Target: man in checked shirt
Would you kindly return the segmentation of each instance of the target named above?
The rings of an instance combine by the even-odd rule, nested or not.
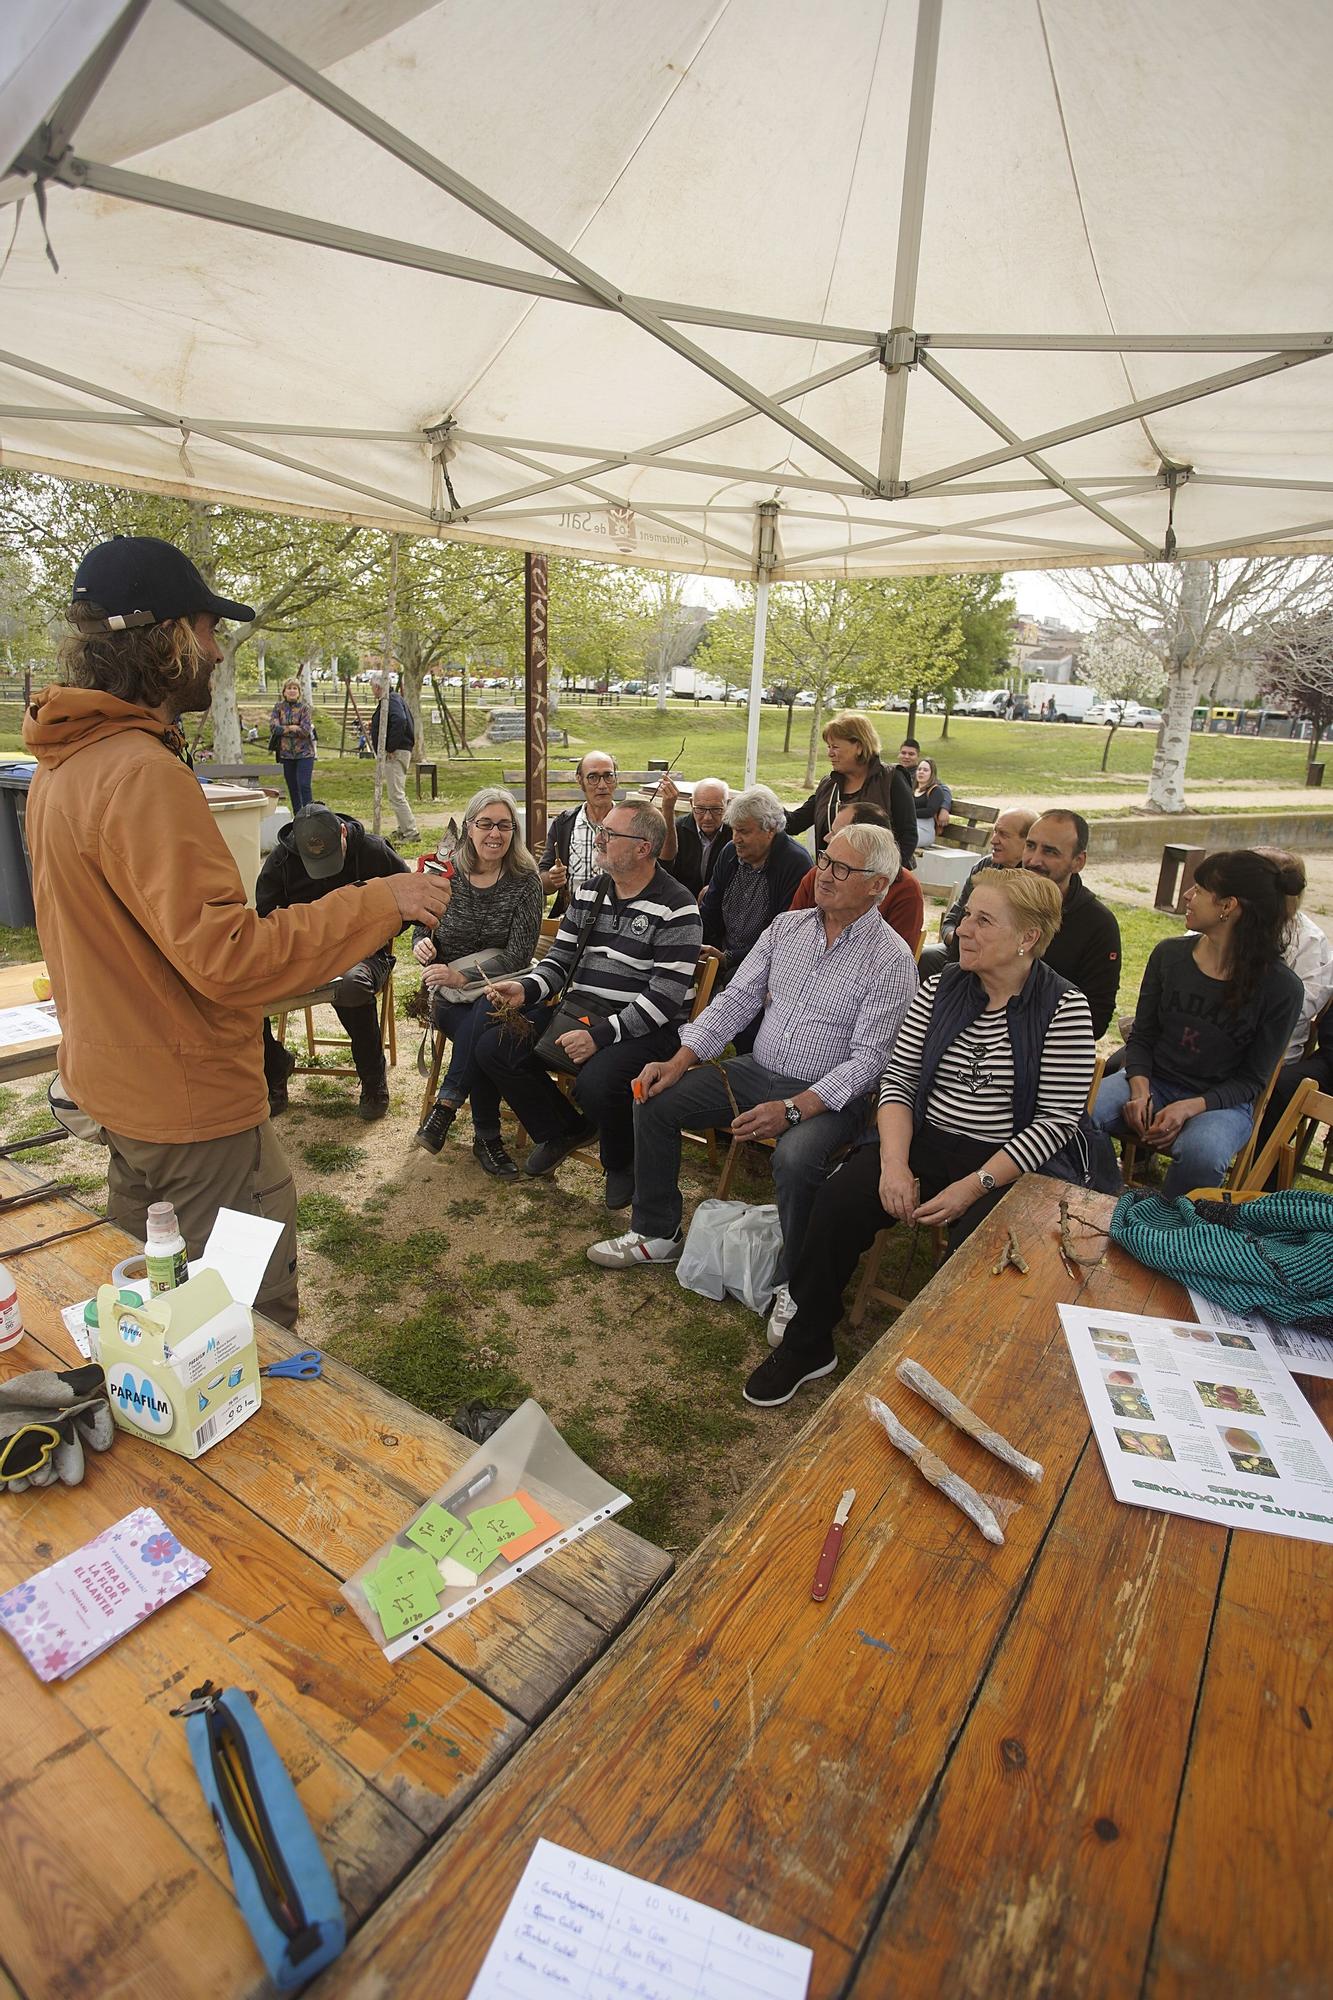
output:
[[[869,1097],[918,983],[913,955],[877,910],[899,870],[899,846],[889,829],[861,823],[834,835],[819,860],[813,909],[779,913],[748,954],[729,985],[681,1035],[681,1048],[669,1060],[648,1062],[636,1080],[633,1228],[588,1248],[589,1261],[611,1269],[675,1263],[683,1245],[679,1168],[681,1130],[717,1126],[746,1139],[775,1138],[774,1180],[783,1240],[772,1324],[780,1334],[794,1311],[784,1282],[800,1248],[814,1199],[833,1151],[858,1137],[869,1116]],[[752,1052],[726,1061],[726,1082],[712,1062],[755,1017],[761,1017]],[[728,1086],[741,1115],[732,1117]]]

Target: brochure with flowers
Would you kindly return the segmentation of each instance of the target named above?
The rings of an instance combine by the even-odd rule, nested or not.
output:
[[[80,1548],[0,1596],[0,1624],[44,1682],[67,1678],[132,1628],[209,1573],[209,1563],[185,1549],[154,1509],[144,1507],[133,1511]]]

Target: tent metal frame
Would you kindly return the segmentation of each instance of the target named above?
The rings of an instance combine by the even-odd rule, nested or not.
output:
[[[941,535],[1009,542],[1027,555],[1097,563],[1263,552],[1331,531],[1331,520],[1167,551],[1105,502],[1188,482],[1246,490],[1333,492],[1333,483],[1164,465],[1158,477],[1079,477],[1056,468],[1045,454],[1077,440],[1258,381],[1333,353],[1333,330],[1278,334],[940,333],[914,327],[943,0],[918,0],[889,329],[849,327],[630,294],[218,0],[175,0],[181,9],[415,173],[472,211],[549,269],[537,271],[476,259],[175,183],[82,157],[73,150],[77,128],[147,9],[147,0],[129,0],[0,184],[0,200],[23,194],[29,181],[138,204],[529,297],[617,314],[738,399],[736,406],[682,432],[646,445],[602,446],[500,435],[460,427],[452,413],[421,431],[218,419],[173,412],[21,355],[0,351],[0,362],[111,408],[12,404],[0,407],[4,423],[123,424],[178,437],[182,459],[194,435],[384,506],[415,532],[449,536],[477,521],[550,517],[522,504],[548,492],[582,493],[609,507],[626,504],[595,481],[626,465],[724,483],[701,501],[633,502],[633,513],[683,536],[758,585],[751,732],[756,735],[764,626],[770,582]],[[1029,437],[1014,430],[938,358],[949,352],[1232,354],[1249,357],[1228,368]],[[538,476],[488,497],[444,507],[385,490],[259,440],[305,438],[419,445],[432,474],[445,436]],[[919,368],[1001,440],[998,447],[903,480],[902,454],[911,375]],[[787,388],[767,392],[679,330],[690,325],[858,350]],[[878,462],[875,471],[789,406],[872,364],[885,374]],[[760,417],[787,435],[788,456],[771,468],[680,455],[683,448]],[[902,502],[1030,492],[1046,496],[1035,508],[936,523],[899,514]],[[820,550],[784,559],[777,526],[786,491],[842,501],[842,510],[785,509],[792,520],[819,520],[844,538]],[[1024,531],[1032,516],[1070,510],[1095,517],[1114,539],[1111,546],[1054,540]],[[751,521],[752,548],[729,541],[714,523],[739,513]],[[841,477],[791,466],[791,445],[800,444]],[[1020,460],[1032,467],[1037,479],[974,477]],[[754,503],[721,498],[733,485],[760,490]],[[850,511],[847,500],[885,504],[883,517]]]

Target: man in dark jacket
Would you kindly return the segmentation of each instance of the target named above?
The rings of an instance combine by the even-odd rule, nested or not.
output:
[[[809,851],[784,831],[785,809],[770,788],[757,784],[736,795],[726,809],[733,840],[722,850],[700,904],[705,948],[711,948],[720,959],[715,991],[722,989],[777,914],[790,908],[795,894],[809,869]]]
[[[721,778],[703,778],[694,783],[689,813],[677,818],[675,808],[680,796],[669,775],[662,782],[653,801],[665,817],[668,831],[661,858],[662,865],[698,898],[707,887],[722,851],[731,843],[732,831],[723,821],[730,798],[730,788]]]
[[[555,895],[550,914],[561,916],[585,881],[594,880],[602,871],[596,848],[597,831],[615,804],[617,770],[616,759],[606,751],[585,751],[574,774],[585,802],[562,810],[550,823],[538,870],[543,889]]]
[[[415,742],[415,731],[410,711],[402,696],[390,687],[388,694],[388,711],[385,750],[386,763],[385,774],[398,836],[414,841],[419,838],[414,813],[406,794],[406,778],[411,766],[411,755]],[[384,678],[377,674],[371,682],[378,698],[370,720],[369,733],[372,749],[378,753],[381,708],[384,698]]]
[[[277,844],[265,861],[256,884],[255,903],[260,917],[295,904],[311,902],[340,887],[407,872],[406,864],[384,840],[366,831],[358,820],[312,803],[280,830]],[[384,1117],[389,1107],[387,1075],[376,1004],[393,967],[393,937],[334,981],[333,1007],[348,1036],[361,1091],[358,1115],[368,1122]],[[286,1109],[288,1099],[288,1081],[297,1060],[275,1039],[269,1019],[264,1020],[264,1061],[271,1115]]]
[[[1060,928],[1044,955],[1045,964],[1083,991],[1091,1010],[1093,1036],[1102,1036],[1112,1019],[1121,971],[1121,944],[1118,924],[1111,910],[1084,886],[1080,874],[1086,862],[1089,833],[1088,822],[1077,812],[1057,808],[1048,810],[1031,827],[1025,839],[1023,867],[1050,880],[1061,891],[1064,907]]]

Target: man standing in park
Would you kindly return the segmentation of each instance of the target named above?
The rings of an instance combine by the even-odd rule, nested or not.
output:
[[[539,862],[539,876],[545,891],[556,895],[551,914],[562,915],[583,883],[595,879],[603,867],[596,850],[596,834],[615,804],[617,766],[615,758],[608,752],[588,751],[580,759],[574,775],[584,796],[582,804],[564,809],[550,822],[545,847]]]
[[[1066,809],[1052,808],[1033,823],[1025,839],[1023,867],[1050,880],[1061,892],[1064,906],[1060,929],[1044,953],[1045,964],[1081,990],[1089,1003],[1094,1037],[1101,1037],[1112,1019],[1121,970],[1121,943],[1117,920],[1111,910],[1082,883],[1081,874],[1087,859],[1090,826],[1082,815]]]
[[[280,1221],[284,1229],[255,1301],[258,1309],[291,1326],[297,1314],[295,1191],[288,1162],[269,1125],[260,1029],[265,1006],[328,981],[410,921],[433,922],[445,906],[444,884],[414,873],[356,886],[262,919],[247,904],[242,881],[187,760],[179,716],[209,707],[219,619],[252,620],[253,610],[217,596],[182,551],[154,538],[117,537],[90,550],[77,571],[62,662],[67,683],[42,689],[25,715],[24,742],[39,760],[26,809],[37,923],[62,1030],[61,1073],[76,1104],[101,1127],[110,1152],[108,1218],[142,1241],[150,1202],[172,1201],[191,1256],[198,1256],[221,1206]]]
[[[415,742],[415,731],[410,710],[400,693],[390,687],[387,697],[388,705],[387,728],[385,743],[385,774],[398,837],[412,842],[420,838],[415,817],[406,792],[406,779],[411,767],[411,755]],[[380,740],[381,708],[385,698],[385,678],[382,673],[372,676],[372,688],[376,696],[376,704],[370,720],[369,733],[372,748],[377,754]]]

